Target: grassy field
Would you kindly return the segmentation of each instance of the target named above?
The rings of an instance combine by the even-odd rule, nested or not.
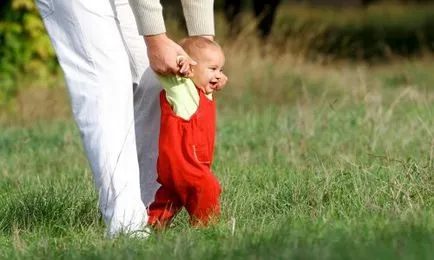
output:
[[[305,62],[287,54],[276,56],[255,50],[255,46],[234,45],[226,47],[228,62],[226,70],[230,77],[229,85],[218,96],[219,114],[217,148],[214,169],[223,187],[221,220],[216,226],[199,230],[188,227],[185,211],[176,220],[176,227],[162,234],[154,234],[147,240],[128,239],[106,240],[103,235],[104,227],[98,212],[96,195],[77,129],[70,118],[65,88],[28,90],[20,95],[18,109],[1,123],[0,149],[0,259],[104,259],[108,258],[123,259],[338,259],[431,259],[434,246],[434,80],[432,60],[404,61],[380,67],[368,67],[361,64],[334,64],[326,67]]]

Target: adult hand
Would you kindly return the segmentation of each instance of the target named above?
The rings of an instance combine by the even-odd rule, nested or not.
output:
[[[166,34],[158,34],[160,35],[145,36],[144,38],[147,46],[148,56],[150,62],[150,66],[157,74],[164,75],[173,75],[190,76],[190,66],[197,65],[197,62],[191,59],[185,51],[177,44],[166,36]],[[182,55],[184,65],[179,69],[177,62],[177,57]]]

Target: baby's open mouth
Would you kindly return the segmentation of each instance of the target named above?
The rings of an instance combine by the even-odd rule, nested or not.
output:
[[[219,82],[211,82],[209,83],[211,87],[212,88],[216,88],[218,83]]]

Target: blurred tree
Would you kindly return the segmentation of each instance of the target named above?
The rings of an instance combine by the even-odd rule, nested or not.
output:
[[[0,0],[0,15],[2,13],[9,1],[5,0]]]
[[[267,37],[271,31],[275,16],[277,8],[281,1],[282,0],[253,0],[253,7],[255,15],[255,17],[259,20],[258,24],[258,28],[261,36],[263,37]]]
[[[229,24],[229,29],[231,34],[234,35],[240,32],[240,15],[242,11],[242,1],[240,0],[231,0],[233,1],[228,0],[224,0],[223,5],[224,14],[226,19]]]
[[[282,0],[253,0],[253,9],[255,17],[258,21],[257,28],[261,37],[267,37],[271,31],[272,26],[274,21],[275,14],[278,6]],[[240,0],[224,0],[223,6],[226,19],[230,25],[230,30],[232,34],[237,34],[240,29],[240,24],[239,17],[243,9],[243,7],[247,5],[244,1]]]
[[[35,75],[35,77],[46,77],[52,71],[57,69],[57,64],[54,53],[35,4],[34,0],[1,0],[0,5],[0,102],[0,106],[8,103],[15,96],[18,91],[18,86],[17,82],[23,73]]]
[[[380,0],[362,0],[362,5],[363,7],[367,7],[372,4],[379,1]]]

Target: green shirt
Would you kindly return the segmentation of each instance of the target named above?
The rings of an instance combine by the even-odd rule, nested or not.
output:
[[[176,115],[186,120],[188,120],[196,111],[199,105],[199,96],[198,91],[196,87],[191,79],[178,76],[170,76],[168,77],[158,76],[159,81],[166,92],[166,98],[168,102],[171,106]],[[212,94],[205,95],[210,99],[212,99]]]

